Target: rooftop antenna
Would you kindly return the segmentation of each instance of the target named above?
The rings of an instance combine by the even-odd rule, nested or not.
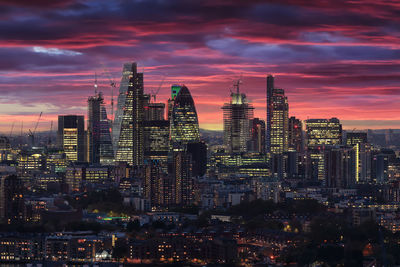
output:
[[[115,80],[112,76],[111,73],[105,65],[103,63],[104,74],[106,74],[108,76],[109,82],[111,89],[111,120],[113,123],[114,119],[114,88],[116,91],[117,84]]]
[[[236,87],[236,91],[239,96],[240,91],[239,89],[239,85],[242,84],[242,76],[244,75],[240,74],[240,76],[238,80],[237,79],[235,83],[234,81],[234,87]]]
[[[97,93],[98,84],[97,81],[97,72],[95,72],[95,79],[94,84],[95,92],[95,96]]]
[[[236,92],[239,96],[240,90],[239,88],[241,83],[242,83],[241,79],[239,79],[234,83],[234,87],[236,87]]]

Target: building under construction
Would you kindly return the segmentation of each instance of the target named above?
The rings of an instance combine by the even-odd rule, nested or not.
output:
[[[230,103],[225,103],[222,108],[223,109],[224,131],[224,143],[227,148],[227,153],[239,153],[246,152],[248,144],[251,139],[251,121],[253,118],[253,112],[254,108],[248,101],[245,94],[239,92],[239,84],[236,85],[237,88],[236,93],[232,92],[231,95],[231,99]]]

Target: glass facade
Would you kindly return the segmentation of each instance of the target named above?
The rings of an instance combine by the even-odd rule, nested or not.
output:
[[[70,115],[64,116],[58,116],[58,138],[59,146],[63,148],[67,158],[70,161],[80,161],[80,162],[84,161],[84,135],[85,137],[84,128],[84,116]]]
[[[170,127],[171,143],[174,144],[184,145],[188,143],[200,141],[200,137],[198,120],[194,102],[192,97],[187,87],[186,86],[182,86],[173,103],[173,105],[170,122]]]
[[[136,64],[132,64],[132,71],[133,75],[130,80],[128,90],[126,94],[125,103],[123,110],[123,114],[120,131],[120,135],[118,143],[115,161],[126,162],[133,166],[139,166],[143,164],[143,129],[142,125],[144,117],[143,104],[144,100],[143,93],[143,73],[137,73],[137,68]]]
[[[115,116],[112,128],[112,137],[113,149],[115,153],[117,150],[118,141],[120,136],[121,126],[122,120],[124,113],[124,108],[130,79],[133,75],[133,69],[135,65],[136,67],[136,63],[125,63],[123,66],[122,76],[120,84],[119,93],[117,103],[117,109],[115,113]]]

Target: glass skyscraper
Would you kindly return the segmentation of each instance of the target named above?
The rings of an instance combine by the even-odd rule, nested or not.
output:
[[[124,114],[124,110],[125,102],[129,85],[130,78],[133,76],[133,68],[136,68],[136,63],[125,63],[123,66],[122,76],[119,89],[119,93],[117,103],[117,109],[115,113],[115,116],[114,121],[112,127],[112,139],[113,149],[115,153],[117,150],[118,141],[120,136],[121,127],[122,119]]]
[[[132,76],[129,81],[128,89],[126,93],[125,102],[123,109],[123,113],[120,130],[120,136],[118,142],[115,161],[126,162],[133,166],[139,166],[143,164],[143,125],[144,115],[143,104],[144,102],[143,73],[138,73],[136,62],[132,66]]]
[[[68,115],[64,116],[60,115],[58,118],[58,144],[64,151],[68,160],[74,162],[78,161],[83,162],[85,157],[84,143],[84,135],[85,137],[84,128],[84,116],[72,115]]]
[[[281,154],[288,151],[288,145],[289,141],[288,136],[289,122],[288,113],[289,107],[287,98],[283,89],[279,89],[274,87],[274,77],[270,75],[267,78],[267,145],[267,150],[273,154]]]
[[[110,122],[107,117],[107,113],[104,104],[102,104],[101,109],[100,130],[100,164],[105,165],[110,165],[114,163],[114,155],[111,136],[110,129]]]
[[[100,163],[100,132],[101,106],[103,102],[102,92],[88,98],[88,109],[87,132],[87,158],[88,162],[93,163]]]
[[[170,134],[171,144],[175,145],[185,145],[189,143],[198,142],[200,141],[200,137],[198,119],[196,110],[194,102],[189,90],[186,86],[182,85],[179,90],[179,91],[174,98],[174,92],[172,91],[173,102],[172,103],[172,109],[170,117]],[[174,90],[174,85],[171,89]]]

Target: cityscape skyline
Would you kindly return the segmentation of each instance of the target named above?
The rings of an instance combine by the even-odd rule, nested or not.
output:
[[[115,0],[0,0],[0,222],[0,265],[55,266],[307,266],[400,266],[400,75],[400,4],[399,0],[278,0]]]
[[[397,111],[399,79],[396,74],[399,68],[398,37],[394,30],[398,22],[394,14],[400,7],[396,2],[346,2],[341,5],[332,3],[306,5],[296,1],[260,3],[238,1],[235,5],[222,1],[185,4],[179,1],[135,3],[135,9],[127,3],[121,2],[112,5],[101,1],[72,1],[35,3],[2,1],[4,5],[3,14],[8,19],[0,22],[2,34],[0,50],[3,60],[0,71],[1,88],[3,96],[0,112],[1,117],[0,132],[7,134],[14,123],[14,132],[19,132],[21,121],[25,132],[34,127],[39,113],[44,112],[37,131],[49,130],[51,122],[56,123],[58,114],[86,114],[86,98],[81,96],[92,95],[95,71],[98,75],[99,90],[103,92],[108,107],[110,100],[110,88],[108,78],[103,69],[104,64],[118,84],[121,76],[121,65],[125,62],[139,61],[139,68],[146,78],[144,85],[146,94],[156,89],[164,79],[157,99],[165,103],[168,98],[170,85],[177,83],[186,84],[190,89],[195,102],[201,128],[223,130],[223,118],[220,108],[229,98],[229,90],[237,79],[242,76],[241,92],[245,93],[255,108],[255,117],[265,119],[265,77],[271,73],[278,79],[277,86],[284,89],[290,103],[289,115],[304,120],[311,118],[339,118],[345,129],[356,129],[398,128],[400,119]],[[33,26],[28,34],[24,29],[26,22]],[[195,30],[188,26],[195,22]]]

